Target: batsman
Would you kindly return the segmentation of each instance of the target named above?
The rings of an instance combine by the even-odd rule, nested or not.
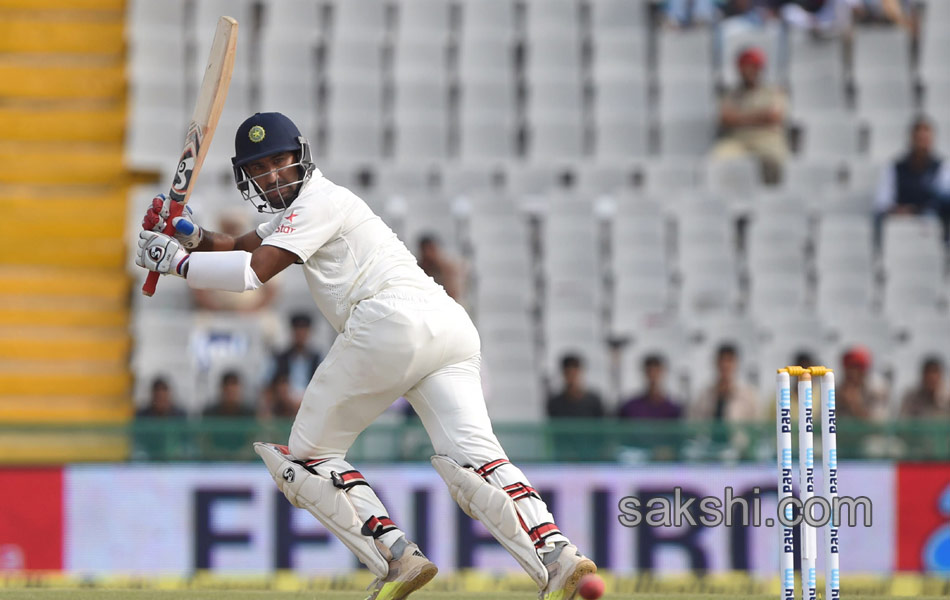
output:
[[[404,396],[419,415],[436,453],[430,461],[465,514],[480,521],[538,584],[540,600],[573,600],[579,580],[597,569],[558,529],[547,506],[519,468],[510,462],[492,430],[480,384],[480,338],[466,311],[418,267],[415,258],[393,232],[357,195],[325,178],[313,163],[309,143],[290,119],[280,113],[257,113],[243,122],[236,131],[233,170],[238,191],[261,212],[275,214],[271,220],[237,238],[199,228],[188,209],[173,219],[174,237],[162,234],[171,200],[160,194],[147,209],[135,263],[149,270],[185,278],[191,288],[241,292],[255,289],[291,265],[300,264],[317,307],[339,334],[307,388],[286,446],[259,442],[254,445],[279,488],[293,505],[307,510],[342,541],[376,577],[369,600],[400,600],[431,581],[438,568],[405,536],[360,472],[345,460],[347,452],[359,434],[398,398]]]

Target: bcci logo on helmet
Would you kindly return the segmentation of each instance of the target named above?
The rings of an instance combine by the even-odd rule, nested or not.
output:
[[[266,134],[264,128],[259,125],[254,125],[250,130],[248,134],[250,140],[255,143],[261,142],[264,138]]]
[[[157,263],[161,261],[165,253],[164,249],[157,246],[152,246],[148,251],[149,258]]]
[[[285,480],[290,483],[294,482],[295,478],[295,470],[291,467],[287,467],[284,471],[282,475]]]

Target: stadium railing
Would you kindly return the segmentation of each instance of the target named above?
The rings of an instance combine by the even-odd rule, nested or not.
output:
[[[714,422],[622,421],[607,419],[570,419],[536,423],[496,423],[494,429],[511,459],[520,462],[609,462],[623,465],[661,462],[692,462],[721,463],[774,461],[775,451],[775,426],[773,422],[730,424]],[[287,442],[291,424],[290,420],[204,419],[139,419],[127,425],[0,424],[0,439],[53,439],[59,447],[73,448],[73,453],[7,454],[0,456],[0,463],[13,464],[114,461],[154,462],[171,461],[256,461],[252,441]],[[930,419],[893,421],[879,424],[841,418],[838,427],[838,456],[840,460],[880,460],[950,461],[950,422]],[[352,462],[402,462],[427,461],[434,452],[419,420],[409,419],[404,422],[374,424],[359,437],[347,456]]]

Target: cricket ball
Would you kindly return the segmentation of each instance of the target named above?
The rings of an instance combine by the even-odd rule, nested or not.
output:
[[[594,600],[601,597],[605,590],[605,584],[602,578],[595,574],[589,574],[582,577],[578,584],[578,592],[580,596],[586,600]]]

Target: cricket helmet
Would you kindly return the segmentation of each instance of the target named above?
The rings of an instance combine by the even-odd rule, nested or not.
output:
[[[257,113],[245,120],[237,130],[235,138],[235,155],[232,159],[233,171],[237,186],[243,197],[254,205],[258,211],[275,213],[284,210],[296,197],[305,182],[309,180],[315,170],[309,142],[290,119],[281,113]],[[282,152],[294,152],[297,161],[285,168],[299,167],[297,181],[281,184],[277,189],[289,192],[286,188],[297,187],[287,198],[282,196],[283,206],[275,206],[267,200],[264,190],[255,181],[256,177],[250,177],[243,168],[251,162]]]

